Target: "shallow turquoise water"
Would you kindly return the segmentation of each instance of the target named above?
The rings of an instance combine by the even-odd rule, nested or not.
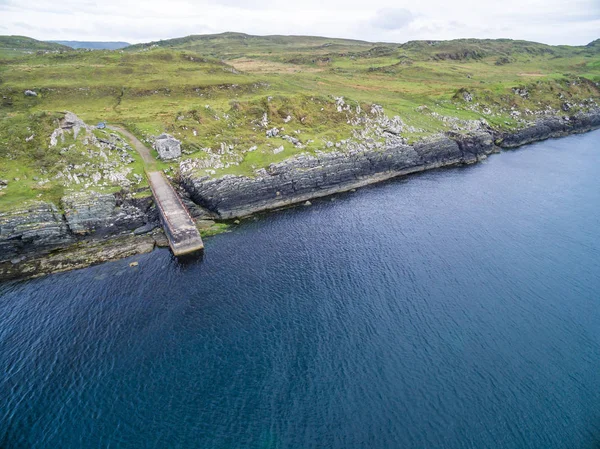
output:
[[[204,260],[181,265],[164,250],[127,260],[34,280],[0,285],[0,448],[12,448],[453,448],[599,448],[600,436],[600,132],[541,143],[495,156],[480,165],[432,172],[319,201],[315,204],[246,221],[233,232],[208,240]],[[139,260],[139,268],[129,268],[130,260]]]

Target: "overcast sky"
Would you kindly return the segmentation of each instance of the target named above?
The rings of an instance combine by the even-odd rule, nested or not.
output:
[[[600,37],[600,0],[395,0],[212,0],[102,0],[0,0],[0,34],[26,35],[40,40],[123,41],[134,43],[198,34],[238,31],[253,34],[295,34],[353,38],[374,41],[403,42],[416,39],[447,39],[468,37],[524,39],[552,44],[585,44]]]

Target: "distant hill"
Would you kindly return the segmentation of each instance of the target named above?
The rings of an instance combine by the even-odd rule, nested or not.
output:
[[[351,56],[357,58],[378,58],[385,57],[408,58],[415,60],[453,61],[480,60],[491,57],[498,57],[498,64],[510,63],[519,57],[568,57],[577,54],[594,54],[600,46],[597,40],[585,46],[554,46],[535,42],[507,39],[458,39],[446,41],[425,40],[403,43],[375,43],[357,40],[309,36],[257,36],[233,32],[227,32],[219,34],[195,35],[128,46],[127,51],[145,50],[159,48],[189,51],[224,59],[262,55],[273,59],[279,56],[283,62],[296,63],[327,61],[340,56]]]
[[[67,46],[58,43],[41,41],[31,38],[23,36],[0,36],[0,49],[21,51],[54,50],[72,50]]]
[[[70,47],[74,49],[88,49],[97,50],[101,49],[114,50],[121,49],[130,46],[130,44],[126,42],[107,42],[85,41],[65,41],[53,40],[48,42],[64,45]]]
[[[599,49],[600,51],[600,39],[597,39],[587,44],[586,48],[587,47],[595,49]]]
[[[240,55],[247,55],[251,53],[273,52],[278,53],[302,53],[319,54],[333,52],[363,51],[372,48],[374,44],[368,42],[356,40],[310,36],[285,36],[281,35],[261,36],[249,35],[244,33],[230,32],[216,34],[196,35],[133,45],[126,49],[131,51],[154,48],[165,48],[192,51],[206,55],[211,55],[221,57],[234,57]]]

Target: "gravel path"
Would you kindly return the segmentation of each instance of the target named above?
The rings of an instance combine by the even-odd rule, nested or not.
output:
[[[152,155],[150,149],[141,142],[137,137],[127,130],[119,126],[111,125],[106,128],[119,132],[129,139],[131,143],[141,156],[146,166],[149,171],[153,171],[156,160]]]

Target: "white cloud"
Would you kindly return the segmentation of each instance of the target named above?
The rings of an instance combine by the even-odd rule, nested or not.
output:
[[[397,30],[405,27],[414,20],[414,15],[408,10],[404,8],[383,8],[378,11],[370,23],[376,28],[380,28],[386,30]]]
[[[562,0],[468,0],[422,0],[418,2],[382,0],[304,0],[300,2],[285,0],[103,0],[63,0],[59,3],[48,0],[0,0],[3,34],[24,34],[38,39],[117,40],[140,42],[197,34],[237,31],[253,34],[297,34],[352,38],[376,41],[404,42],[415,39],[447,39],[468,37],[525,39],[554,44],[584,44],[600,37],[600,2],[596,0],[573,0],[567,3]]]

